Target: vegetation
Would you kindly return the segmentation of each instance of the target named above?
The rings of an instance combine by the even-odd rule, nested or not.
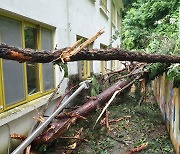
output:
[[[170,1],[162,0],[150,0],[152,1],[146,0],[124,0],[125,10],[123,16],[124,16],[123,25],[123,48],[131,50],[138,50],[146,51],[150,53],[174,54],[180,54],[180,49],[179,26],[178,20],[179,18],[179,6],[180,2],[177,0],[168,0]],[[179,76],[180,78],[179,64],[172,64],[167,70],[168,79],[173,80],[175,88],[180,86]],[[156,68],[159,68],[160,64],[152,64],[149,68],[152,73],[152,76],[160,71]]]
[[[139,99],[132,93],[128,94],[130,95],[126,95],[120,97],[116,99],[115,104],[109,107],[108,109],[110,113],[109,118],[110,120],[119,118],[125,116],[130,115],[132,118],[124,119],[116,123],[110,125],[110,130],[111,131],[107,132],[105,126],[97,125],[94,130],[93,127],[95,122],[94,119],[96,119],[100,112],[100,109],[94,114],[88,117],[87,121],[82,121],[80,122],[68,132],[63,136],[74,136],[79,128],[84,127],[82,138],[88,139],[88,142],[81,141],[76,149],[73,153],[87,154],[85,153],[94,154],[125,153],[135,147],[139,147],[141,144],[149,142],[147,148],[140,153],[162,153],[167,154],[174,153],[173,146],[170,140],[165,127],[162,116],[157,103],[149,102],[149,101],[141,103],[141,108],[138,104]],[[64,148],[67,149],[67,145],[73,144],[69,140],[59,139],[56,143],[47,149],[44,145],[40,150],[49,154],[52,153],[59,153],[63,152]]]

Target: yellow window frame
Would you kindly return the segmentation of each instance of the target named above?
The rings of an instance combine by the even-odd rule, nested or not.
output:
[[[3,94],[2,83],[2,79],[1,81],[2,77],[2,73],[0,70],[0,112],[2,111],[4,107],[3,102]],[[2,66],[1,68],[2,64],[2,59],[0,59],[0,69],[1,71],[2,70]],[[0,44],[1,42],[1,34],[0,36]]]
[[[42,85],[42,64],[38,63],[38,71],[37,75],[38,73],[39,84],[38,82],[39,86],[39,91],[31,95],[28,94],[27,75],[27,67],[26,63],[24,64],[25,82],[26,94],[26,98],[31,98],[29,97],[33,98],[31,99],[36,98],[41,95],[42,92],[43,94]],[[27,26],[32,27],[37,29],[37,41],[36,39],[37,43],[36,41],[37,45],[37,49],[40,49],[40,42],[41,40],[40,35],[40,31],[38,27],[34,24],[27,22],[22,22],[22,32],[23,38],[22,36],[23,42],[23,48],[25,48],[25,37],[24,30],[25,26]]]
[[[107,13],[108,9],[107,11],[107,0],[101,0],[101,6],[103,10]]]
[[[107,71],[107,62],[105,61],[101,61],[101,70],[102,74],[105,74]]]
[[[48,94],[51,93],[55,90],[55,86],[54,89],[51,89],[45,92],[43,88],[43,82],[42,63],[39,63],[39,77],[40,91],[34,94],[30,95],[28,95],[27,80],[27,73],[26,63],[22,64],[24,65],[24,76],[25,94],[25,98],[24,100],[11,105],[7,106],[5,102],[4,88],[3,69],[2,59],[0,59],[0,69],[3,71],[0,71],[0,113],[6,111],[15,107],[33,100]],[[37,28],[37,45],[38,49],[41,49],[41,27],[40,25],[37,25],[27,21],[19,18],[12,15],[11,15],[4,13],[2,14],[0,11],[0,15],[4,16],[5,17],[13,19],[21,22],[22,43],[22,45],[23,49],[25,46],[24,30],[24,26],[27,25]],[[52,43],[52,47],[54,43],[54,28],[48,27],[50,26],[43,25],[42,27],[45,28],[52,30],[52,38],[53,36]],[[55,70],[54,73],[54,86],[56,85],[55,78]],[[0,43],[1,41],[1,36],[0,38]]]
[[[115,61],[113,59],[111,62],[111,70],[114,70],[115,68]]]
[[[84,60],[85,61],[81,61],[81,63],[83,66],[82,71],[81,69],[82,72],[81,77],[84,79],[86,79],[90,77],[91,71],[91,65],[90,61]],[[77,35],[77,40],[82,39],[81,43],[85,42],[85,41],[88,39],[81,36]],[[90,48],[90,45],[87,47]]]
[[[102,74],[105,74],[107,71],[107,61],[101,61],[101,70]],[[102,49],[106,49],[107,47],[107,46],[101,43],[100,44],[100,48]]]
[[[116,14],[115,5],[112,1],[111,14],[111,20],[114,26],[116,26]]]
[[[120,68],[122,64],[121,61],[117,61],[117,69],[119,69]]]
[[[83,61],[84,65],[83,72],[84,76],[82,76],[82,78],[86,78],[90,77],[90,61]]]

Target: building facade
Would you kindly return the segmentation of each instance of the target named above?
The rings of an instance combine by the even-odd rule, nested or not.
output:
[[[52,0],[54,1],[46,0],[26,0],[22,1],[16,0],[0,0],[0,42],[6,43],[15,46],[27,48],[48,50],[56,48],[62,48],[72,46],[78,39],[82,38],[85,40],[92,36],[101,29],[104,28],[105,33],[91,44],[89,48],[94,48],[121,47],[121,38],[114,40],[112,36],[121,34],[121,12],[123,8],[122,0]],[[15,133],[18,134],[27,135],[30,131],[36,122],[33,118],[38,116],[37,110],[41,111],[46,104],[48,99],[63,77],[64,73],[60,71],[59,67],[50,63],[48,64],[20,63],[9,60],[4,60],[0,59],[0,140],[0,153],[9,153],[17,146],[19,142],[10,138],[10,135]],[[79,74],[81,78],[85,79],[90,76],[90,73],[105,73],[109,69],[116,69],[121,66],[119,61],[109,61],[105,62],[95,61],[81,61],[79,62],[72,62],[68,63],[68,69],[69,75],[75,75]],[[50,115],[52,112],[60,95],[65,92],[68,82],[68,78],[65,78],[58,93],[52,102],[45,115]]]

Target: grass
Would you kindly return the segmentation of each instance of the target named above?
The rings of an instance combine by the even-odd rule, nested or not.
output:
[[[161,113],[157,104],[152,104],[149,102],[142,102],[140,107],[138,104],[138,100],[133,94],[129,94],[123,98],[117,98],[114,102],[108,109],[110,113],[109,119],[116,119],[124,116],[131,115],[131,118],[123,120],[113,125],[110,125],[111,131],[107,132],[105,127],[98,125],[93,129],[94,124],[97,118],[100,113],[100,110],[98,110],[93,114],[88,117],[88,122],[83,121],[79,121],[74,127],[69,130],[65,136],[72,136],[75,134],[75,130],[77,130],[82,127],[84,128],[83,133],[83,138],[87,138],[88,142],[80,142],[77,148],[73,152],[78,154],[114,154],[118,153],[123,154],[135,147],[137,147],[144,143],[148,142],[147,148],[139,153],[146,154],[160,154],[158,153],[169,154],[174,153],[173,147],[169,138],[169,136],[166,130],[165,125],[162,118]],[[69,141],[61,140],[59,139],[56,143],[47,150],[49,154],[54,154],[62,152],[62,148],[70,144]]]

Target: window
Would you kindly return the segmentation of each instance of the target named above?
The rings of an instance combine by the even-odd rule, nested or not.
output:
[[[52,64],[41,64],[26,62],[28,63],[20,63],[15,61],[0,59],[0,111],[2,108],[8,109],[33,99],[37,98],[50,92],[54,89],[54,68]],[[40,44],[42,44],[42,48],[47,50],[52,49],[52,43],[53,31],[49,29],[43,28],[39,26],[31,24],[25,24],[24,25],[25,21],[17,20],[0,15],[0,41],[7,44],[19,47],[23,47],[35,49],[40,49]]]
[[[84,60],[85,61],[81,61],[80,64],[80,75],[82,78],[86,78],[90,77],[91,70],[92,70],[91,66],[92,66],[90,61]],[[83,39],[82,40],[81,44],[82,43],[86,41],[88,39],[81,36],[77,35],[77,40]],[[92,42],[88,47],[88,48],[92,48],[92,44],[93,46]]]
[[[105,74],[107,69],[107,62],[105,61],[101,61],[101,70],[102,74]],[[100,48],[102,49],[106,49],[108,47],[106,45],[102,44],[100,44]]]
[[[46,91],[54,88],[54,65],[51,63],[46,63],[48,64],[43,64],[43,82],[44,88],[43,86],[44,91]],[[41,29],[41,33],[42,45],[42,49],[45,50],[51,50],[53,48],[52,45],[53,40],[52,39],[52,31],[48,29],[42,28]]]
[[[111,12],[112,22],[114,25],[115,27],[116,25],[116,12],[114,3],[112,1],[112,7]]]
[[[8,106],[23,100],[25,99],[25,86],[24,69],[24,65],[14,61],[6,60],[3,59],[1,65],[1,77],[3,80],[2,91],[4,90],[4,101],[6,106]],[[8,44],[16,46],[22,47],[22,39],[21,22],[11,19],[0,16],[0,31],[1,41]],[[18,93],[17,91],[18,88]]]
[[[39,80],[40,82],[39,75],[40,77],[39,72],[39,64],[35,63],[33,63],[27,62],[26,65],[27,80],[28,94],[30,95],[36,93],[40,91],[40,84]],[[30,25],[25,25],[24,28],[25,47],[26,48],[37,49],[38,47],[37,32],[37,28],[29,26]]]
[[[107,13],[107,0],[101,0],[101,6],[103,10]]]

